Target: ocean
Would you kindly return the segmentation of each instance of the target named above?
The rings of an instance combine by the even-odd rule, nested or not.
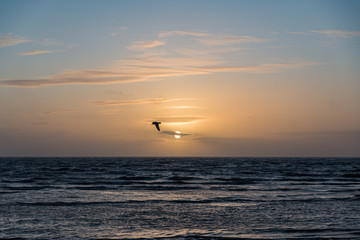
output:
[[[0,239],[360,239],[360,158],[175,158],[171,157],[155,158],[114,158],[0,158]]]

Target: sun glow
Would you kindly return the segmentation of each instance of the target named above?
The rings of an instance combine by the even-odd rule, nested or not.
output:
[[[181,138],[181,132],[179,131],[175,131],[176,134],[173,136],[177,139]]]

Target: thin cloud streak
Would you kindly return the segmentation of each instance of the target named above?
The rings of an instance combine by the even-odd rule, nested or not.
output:
[[[61,114],[65,114],[75,112],[78,110],[74,108],[70,108],[72,109],[65,109],[52,111],[44,112],[44,115],[50,115]]]
[[[260,73],[272,73],[309,66],[321,64],[314,62],[293,63],[271,64],[264,64],[249,66],[214,66],[204,67],[206,66],[191,67],[189,61],[192,59],[188,59],[182,65],[175,62],[157,66],[156,62],[152,62],[148,65],[143,65],[121,66],[117,69],[105,70],[86,70],[60,73],[60,74],[52,76],[44,77],[44,79],[22,80],[4,80],[0,81],[0,85],[12,87],[39,87],[53,85],[80,84],[106,84],[125,83],[145,81],[164,80],[163,78],[216,73],[223,72],[237,72]],[[194,64],[202,65],[195,60]]]
[[[273,73],[283,71],[289,69],[299,68],[307,66],[318,65],[322,63],[312,62],[302,62],[298,63],[294,63],[264,64],[263,64],[251,66],[228,66],[210,67],[202,69],[205,71],[209,71],[210,73],[221,72],[239,72],[260,73]]]
[[[168,135],[172,136],[177,135],[182,137],[183,136],[188,136],[192,134],[183,133],[174,131],[161,131],[160,134]]]
[[[237,36],[229,34],[223,34],[221,35],[215,35],[208,38],[198,39],[199,42],[205,45],[210,46],[217,46],[215,45],[221,46],[238,44],[245,43],[254,43],[263,42],[267,41],[267,40],[251,36]]]
[[[102,107],[111,106],[131,105],[144,104],[158,104],[168,102],[186,100],[191,100],[193,99],[181,98],[170,99],[166,98],[152,98],[150,99],[138,99],[134,100],[118,101],[109,100],[105,101],[95,101],[94,100],[93,105]]]
[[[173,36],[184,36],[201,37],[206,37],[211,36],[207,33],[191,31],[168,31],[166,32],[162,32],[158,34],[159,38],[163,38]]]
[[[12,33],[5,34],[1,33],[0,34],[0,48],[12,46],[27,42],[31,42],[32,41],[24,37],[17,36],[13,36]]]
[[[167,108],[174,109],[206,109],[205,107],[193,106],[170,106]]]
[[[264,42],[269,40],[259,38],[252,36],[241,36],[229,34],[213,34],[201,32],[183,31],[169,31],[167,32],[163,32],[159,34],[159,38],[165,38],[173,36],[188,36],[195,37],[197,41],[207,46],[224,45],[229,45],[245,43],[252,42]]]
[[[287,31],[286,33],[298,35],[311,35],[311,33],[305,32],[291,32]]]
[[[159,119],[162,123],[169,124],[186,124],[195,122],[200,120],[204,120],[207,119],[203,117],[191,116],[178,116],[174,117],[159,117],[155,119]]]
[[[310,31],[314,33],[324,34],[330,37],[348,38],[355,36],[359,37],[360,35],[360,31],[354,31],[336,30],[312,30],[314,31]]]
[[[290,34],[301,35],[309,35],[320,34],[325,35],[332,38],[344,38],[359,37],[360,35],[360,31],[355,31],[337,30],[313,30],[309,32],[286,32]]]
[[[157,41],[138,41],[136,42],[132,45],[128,47],[126,47],[130,50],[143,51],[147,49],[154,48],[163,45],[165,45],[165,42],[159,41],[155,40]]]
[[[308,132],[283,132],[275,133],[272,135],[284,136],[303,137],[323,137],[334,136],[332,137],[341,136],[348,136],[357,137],[358,140],[360,140],[360,130],[354,130],[352,131],[328,131]]]
[[[33,51],[18,53],[19,56],[29,56],[43,54],[52,53],[52,51],[44,50],[36,50],[38,51]]]
[[[0,85],[11,87],[27,87],[32,88],[48,86],[60,85],[75,84],[101,84],[120,83],[129,82],[142,81],[143,80],[138,78],[124,77],[118,77],[116,80],[107,78],[92,78],[70,79],[41,79],[19,80],[6,80],[0,81]]]

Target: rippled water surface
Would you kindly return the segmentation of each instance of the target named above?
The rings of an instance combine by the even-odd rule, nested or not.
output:
[[[350,239],[360,238],[360,158],[180,158],[0,158],[0,239],[144,239],[240,239],[311,239],[315,238]]]

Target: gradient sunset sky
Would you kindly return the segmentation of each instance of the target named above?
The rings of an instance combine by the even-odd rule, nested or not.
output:
[[[260,1],[198,0],[173,1],[169,0],[139,1],[85,1],[62,0],[54,1],[0,0],[0,156],[296,156],[360,156],[360,1],[306,1]],[[151,125],[151,121],[162,121],[160,133]],[[175,138],[176,130],[184,134]]]

